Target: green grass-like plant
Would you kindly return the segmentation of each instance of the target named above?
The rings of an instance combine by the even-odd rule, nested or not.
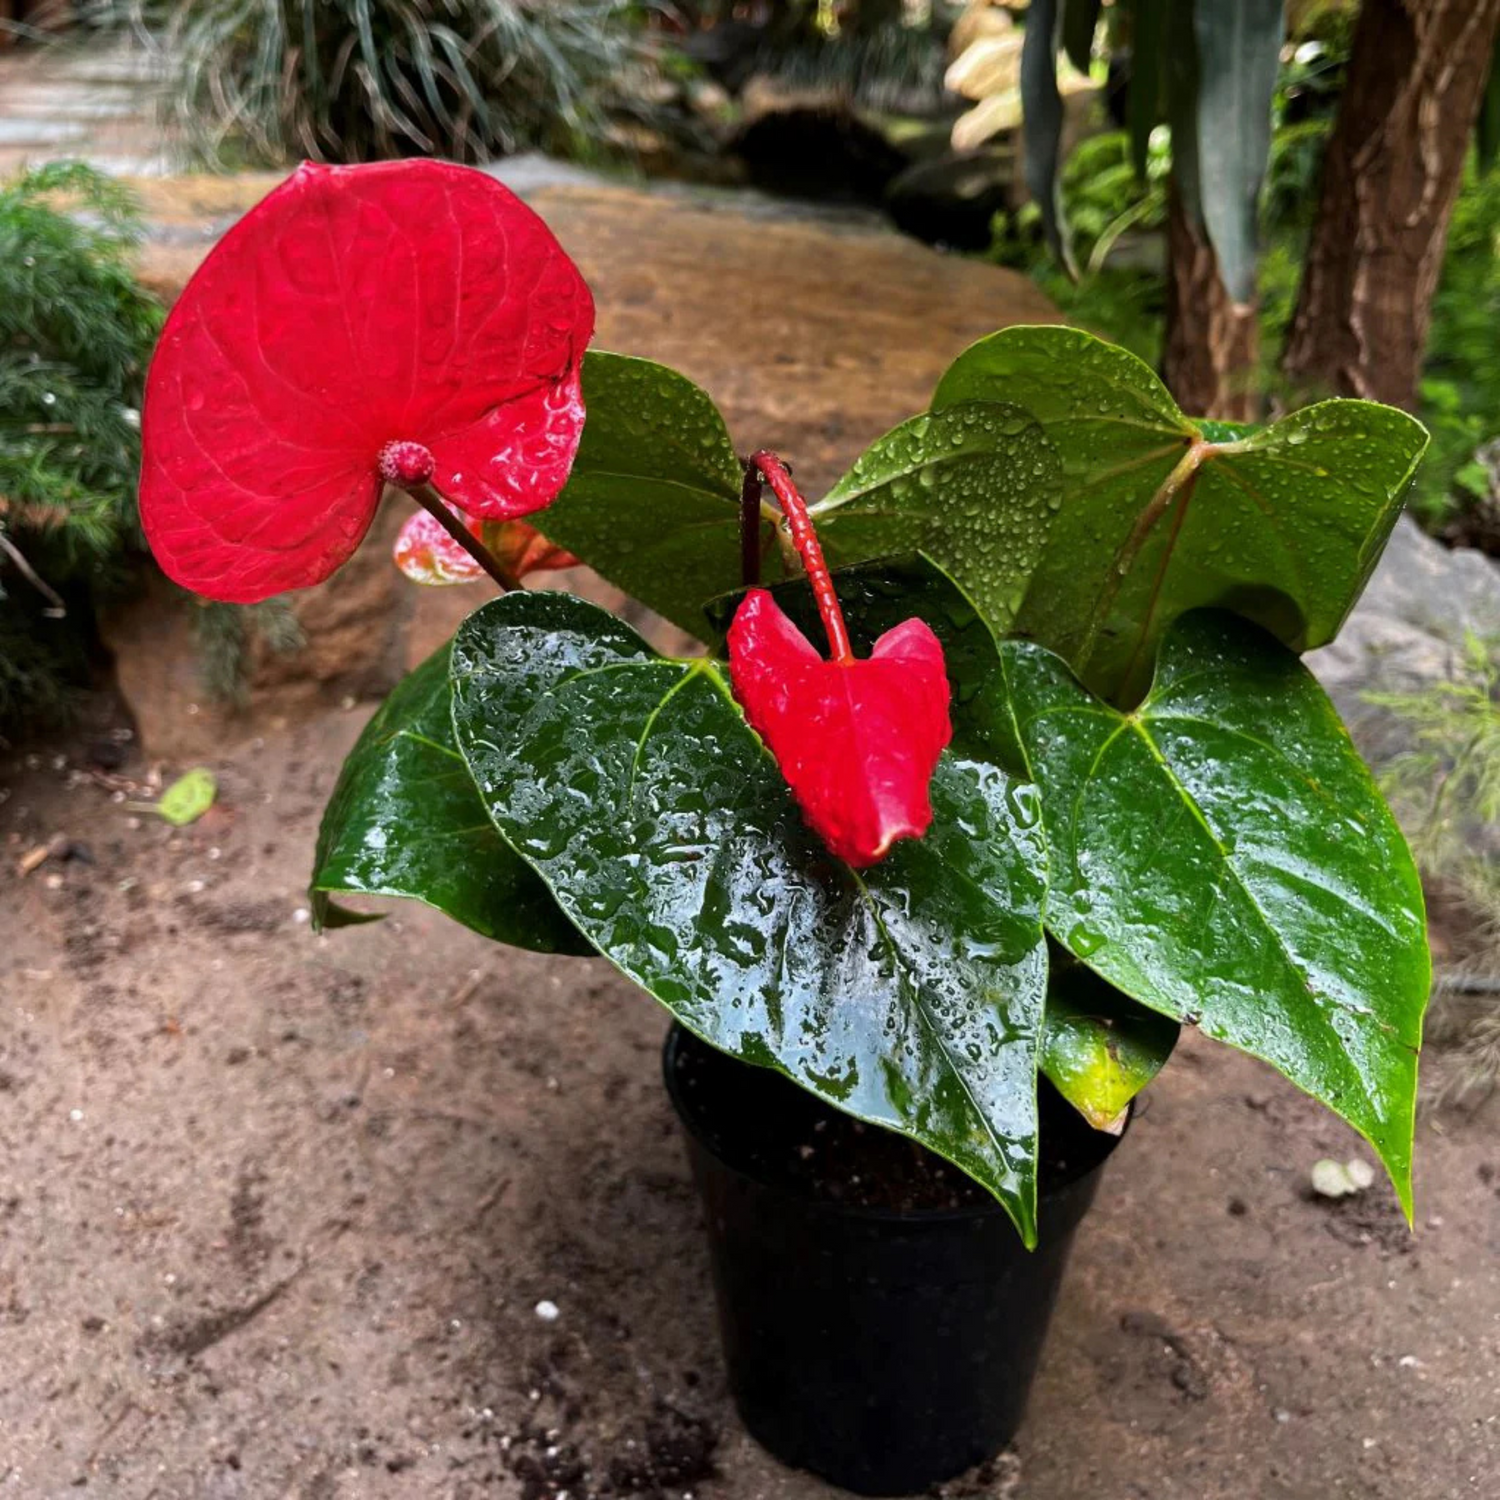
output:
[[[532,147],[583,156],[595,151],[604,127],[603,97],[641,59],[640,7],[629,0],[183,0],[136,0],[145,27],[158,33],[173,72],[168,111],[199,155],[216,162],[255,159],[275,163],[303,159],[348,163],[421,154],[474,162]]]

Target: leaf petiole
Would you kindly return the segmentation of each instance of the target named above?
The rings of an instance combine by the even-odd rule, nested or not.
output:
[[[790,473],[777,455],[761,449],[750,458],[749,465],[763,476],[776,495],[811,586],[828,639],[831,660],[847,664],[854,660],[848,632],[826,562],[805,502],[793,482]]]

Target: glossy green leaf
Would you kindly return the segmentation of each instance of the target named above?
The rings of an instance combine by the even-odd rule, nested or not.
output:
[[[692,634],[707,638],[702,603],[740,583],[739,500],[742,471],[722,418],[708,395],[678,372],[647,360],[590,350],[583,362],[583,393],[588,416],[568,486],[540,520],[550,541],[581,559],[622,590]]]
[[[1255,297],[1259,197],[1270,154],[1273,97],[1286,25],[1283,0],[1197,0],[1193,14],[1198,63],[1196,117],[1197,197],[1205,229],[1216,253],[1222,280],[1234,301],[1244,305]]]
[[[1205,612],[1182,619],[1165,640],[1151,693],[1135,712],[1123,716],[1087,694],[1058,658],[1030,643],[1007,643],[1003,656],[1017,730],[1042,798],[1051,859],[1047,922],[1054,936],[1114,986],[1140,1002],[1267,1061],[1365,1135],[1383,1159],[1408,1210],[1417,1054],[1430,977],[1421,886],[1399,830],[1326,696],[1299,661],[1263,632],[1227,615]]]
[[[949,403],[949,409],[909,419],[873,444],[812,511],[831,565],[841,567],[871,560],[919,553],[927,557],[967,595],[997,634],[1009,626],[1047,541],[1049,524],[1063,502],[1058,455],[1037,422],[1019,407],[994,401]]]
[[[1165,1064],[1175,1046],[1181,1028],[1174,1020],[1136,1004],[1080,963],[1054,963],[1047,996],[1043,1039],[1042,1070],[1055,1087],[1097,1129],[1108,1129]]]
[[[460,628],[453,654],[453,708],[458,740],[498,828],[552,888],[560,905],[599,950],[696,1033],[747,1061],[775,1067],[846,1112],[907,1134],[960,1165],[997,1194],[1028,1241],[1035,1236],[1036,1068],[1047,969],[1041,923],[1044,865],[1033,792],[986,763],[945,755],[933,782],[934,824],[924,840],[905,842],[880,865],[858,874],[832,858],[801,821],[777,768],[735,704],[722,663],[658,658],[625,624],[581,600],[554,594],[512,594],[485,605]]]
[[[1062,458],[1064,504],[1050,519],[1045,544],[1011,628],[1061,654],[1099,696],[1129,704],[1145,689],[1158,641],[1176,616],[1196,607],[1222,607],[1253,619],[1298,652],[1326,643],[1334,637],[1376,564],[1426,445],[1426,431],[1409,415],[1370,403],[1334,400],[1301,410],[1248,437],[1213,441],[1184,416],[1154,373],[1134,356],[1076,329],[1018,326],[993,335],[967,349],[943,377],[933,402],[937,412],[974,400],[1012,400],[1031,411]],[[1000,530],[1010,521],[1008,496],[1000,493],[990,523]],[[1037,511],[1031,505],[1014,523],[1024,530],[1034,525]]]
[[[454,742],[450,711],[449,649],[446,645],[400,682],[363,731],[346,760],[321,822],[311,886],[312,915],[317,926],[335,927],[370,918],[338,907],[329,897],[348,894],[406,897],[424,902],[489,938],[541,952],[590,953],[591,949],[555,904],[546,887],[495,831]]]

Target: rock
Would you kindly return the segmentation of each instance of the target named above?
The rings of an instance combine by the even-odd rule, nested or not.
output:
[[[1015,156],[1011,146],[996,144],[972,151],[951,153],[931,162],[918,163],[905,171],[890,185],[885,206],[898,227],[919,240],[960,250],[984,250],[991,244],[994,216],[1011,207],[1016,177]]]
[[[382,696],[405,670],[404,641],[414,591],[390,563],[390,550],[407,504],[397,498],[384,507],[363,547],[326,584],[291,595],[291,606],[306,639],[305,647],[287,654],[274,653],[261,642],[251,641],[247,658],[248,709],[215,699],[203,686],[195,615],[203,606],[153,570],[136,594],[100,619],[101,637],[113,656],[117,686],[132,715],[143,751],[149,758],[178,762],[222,756],[226,749],[260,731],[266,722],[324,709],[348,698]]]
[[[1379,762],[1404,746],[1405,733],[1397,716],[1367,700],[1371,692],[1412,692],[1450,678],[1461,660],[1467,634],[1500,641],[1500,566],[1475,550],[1448,550],[1421,531],[1409,516],[1399,520],[1384,554],[1360,602],[1334,643],[1308,655],[1307,662],[1327,689],[1367,756]]]

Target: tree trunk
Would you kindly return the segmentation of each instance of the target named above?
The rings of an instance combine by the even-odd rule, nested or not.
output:
[[[1440,273],[1447,231],[1500,25],[1500,0],[1364,0],[1356,27],[1344,95],[1327,149],[1316,217],[1283,368],[1298,393],[1358,396],[1414,409],[1429,325],[1431,299]]]
[[[1190,415],[1233,421],[1253,421],[1258,415],[1256,380],[1259,341],[1256,307],[1235,305],[1223,283],[1212,246],[1185,210],[1174,186],[1170,191],[1168,225],[1168,285],[1161,375],[1180,406]]]

